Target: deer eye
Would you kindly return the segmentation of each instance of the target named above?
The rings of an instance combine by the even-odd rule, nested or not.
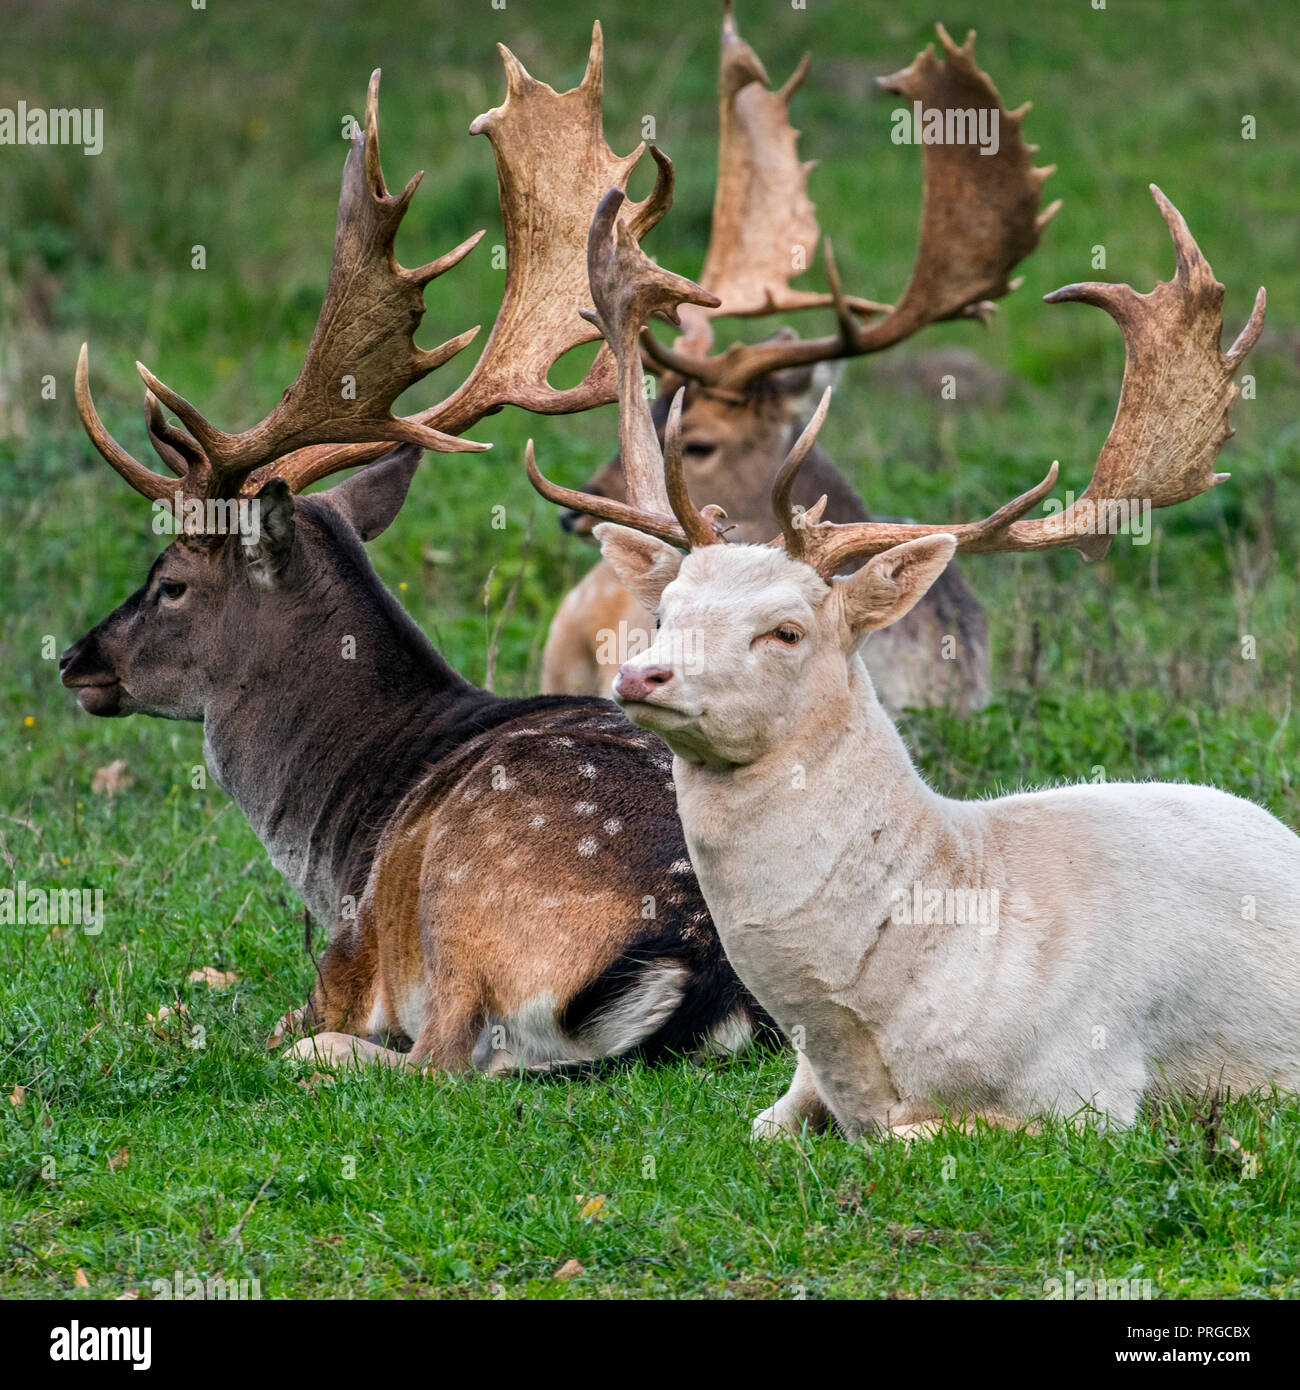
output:
[[[804,635],[800,628],[787,624],[779,626],[766,635],[783,644],[789,646],[797,645]]]
[[[704,458],[710,455],[716,451],[717,446],[713,442],[702,440],[694,440],[684,443],[683,452],[686,457]]]
[[[178,599],[187,591],[185,583],[173,580],[161,580],[158,591],[161,598],[173,601]]]

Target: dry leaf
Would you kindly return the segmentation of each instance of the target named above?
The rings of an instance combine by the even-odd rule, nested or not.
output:
[[[74,1279],[74,1283],[76,1287],[86,1288],[90,1287],[89,1281],[83,1269],[79,1267],[75,1270]]]
[[[174,1014],[178,1015],[188,1013],[188,1007],[182,1003],[174,1006],[164,1005],[160,1007],[157,1015],[146,1013],[146,1021],[152,1024],[161,1023]]]
[[[323,1074],[317,1071],[310,1078],[298,1080],[296,1084],[313,1094],[322,1085],[333,1084],[335,1077],[331,1074]]]
[[[604,1210],[607,1198],[603,1195],[597,1195],[586,1199],[580,1195],[575,1198],[579,1203],[584,1203],[579,1213],[579,1219],[590,1219],[601,1220],[605,1214]]]
[[[106,794],[112,796],[132,786],[133,780],[125,760],[118,759],[96,770],[93,776],[91,790],[93,794]]]
[[[124,1147],[116,1154],[109,1157],[108,1162],[109,1169],[114,1171],[128,1164],[130,1160],[130,1154],[127,1148]]]
[[[223,990],[236,983],[238,976],[233,972],[223,972],[211,966],[206,966],[192,971],[188,977],[188,983],[205,983],[210,990],[218,991]]]
[[[574,1277],[586,1273],[584,1268],[576,1259],[570,1258],[554,1272],[552,1277],[557,1280],[566,1281]]]
[[[136,1289],[129,1289],[115,1297],[114,1301],[134,1301],[139,1299],[140,1291]]]
[[[26,1087],[16,1083],[9,1097],[10,1104],[16,1107],[20,1107],[24,1104],[25,1100]]]

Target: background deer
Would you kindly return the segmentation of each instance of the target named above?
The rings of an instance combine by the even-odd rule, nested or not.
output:
[[[549,499],[614,523],[596,528],[605,558],[658,621],[654,644],[622,668],[614,692],[632,720],[668,742],[690,856],[731,962],[800,1050],[790,1091],[754,1122],[760,1136],[835,1119],[848,1135],[890,1128],[909,1134],[953,1112],[1020,1121],[1040,1112],[1101,1114],[1127,1125],[1148,1092],[1300,1086],[1300,837],[1258,806],[1208,787],[1157,783],[1073,786],[976,802],[949,801],[921,781],[858,653],[864,638],[897,621],[918,602],[957,552],[1029,552],[1070,545],[1091,559],[1108,551],[1107,506],[1139,498],[1153,507],[1174,506],[1224,480],[1211,466],[1230,433],[1233,376],[1263,329],[1264,290],[1233,347],[1221,354],[1223,291],[1177,210],[1152,186],[1176,248],[1177,275],[1144,296],[1118,284],[1072,284],[1046,298],[1100,305],[1119,323],[1127,352],[1119,408],[1086,490],[1065,509],[1029,518],[1056,484],[1055,462],[1042,483],[982,521],[949,526],[821,521],[822,503],[799,516],[790,508],[793,485],[829,403],[829,392],[772,488],[782,535],[769,545],[726,544],[718,507],[694,508],[683,474],[679,397],[668,425],[663,457],[670,516],[657,492],[634,489],[626,505],[547,485],[529,457],[529,476]],[[591,286],[603,319],[641,312],[685,292],[606,217]],[[944,915],[957,893],[999,904],[973,922]],[[641,436],[652,433],[647,406],[633,398]],[[618,354],[628,352],[627,334],[608,338]]]
[[[686,306],[683,335],[671,349],[644,335],[643,363],[661,378],[652,416],[661,434],[671,398],[684,385],[683,452],[688,484],[724,508],[738,540],[761,540],[769,531],[771,481],[815,401],[826,365],[895,345],[930,322],[957,317],[985,320],[1009,288],[1012,268],[1033,250],[1059,202],[1040,213],[1042,185],[1053,169],[1035,167],[1020,126],[1028,105],[1011,114],[1003,107],[993,82],[973,62],[974,34],[959,48],[939,25],[942,59],[927,47],[905,71],[878,80],[883,88],[927,109],[995,112],[1000,145],[992,156],[973,144],[923,145],[925,188],[918,260],[897,314],[879,318],[889,307],[843,294],[828,243],[825,254],[831,294],[792,289],[790,281],[811,263],[820,233],[806,184],[811,165],[800,160],[788,105],[807,72],[808,56],[782,87],[772,90],[761,60],[738,34],[728,2],[722,25],[718,173],[709,246],[699,282],[721,301],[716,309]],[[945,704],[959,711],[981,708],[989,698],[986,614],[953,565],[909,615],[872,642],[866,661],[887,709]],[[620,661],[649,643],[653,622],[605,563],[598,563],[564,599],[551,626],[543,657],[543,690],[608,694]],[[788,329],[757,345],[738,343],[714,354],[712,320],[724,315],[745,318],[830,307],[838,311],[839,333],[805,342]],[[796,485],[794,504],[806,507],[825,493],[829,518],[844,522],[870,519],[864,503],[822,450],[814,448]],[[620,457],[584,484],[583,491],[623,500],[627,495]],[[580,508],[564,510],[561,523],[578,534],[591,530]],[[954,659],[945,659],[944,638],[955,639]]]
[[[256,534],[185,534],[162,552],[144,586],[62,656],[62,678],[90,713],[202,720],[206,761],[311,912],[334,929],[301,1023],[318,1031],[299,1051],[400,1062],[403,1056],[355,1036],[389,1034],[412,1041],[409,1060],[448,1069],[543,1064],[641,1051],[743,1046],[764,1018],[726,963],[688,864],[663,748],[602,701],[576,698],[503,699],[472,686],[443,661],[370,567],[363,548],[399,511],[422,451],[480,449],[458,435],[504,403],[544,413],[581,410],[614,398],[613,359],[604,347],[580,386],[557,392],[545,383],[553,361],[597,333],[577,315],[587,296],[584,236],[591,209],[609,182],[623,183],[642,151],[617,159],[601,134],[602,46],[597,25],[583,84],[559,96],[504,50],[508,98],[474,123],[494,145],[508,252],[507,284],[488,346],[465,384],[438,406],[395,419],[391,403],[475,336],[473,329],[428,352],[414,346],[426,284],[464,258],[478,237],[415,271],[394,261],[394,236],[419,179],[390,196],[379,163],[376,74],[345,165],[330,285],[300,375],[265,421],[240,434],[225,434],[143,367],[150,441],[178,479],[161,477],[128,455],[103,428],[91,398],[84,346],[76,375],[79,412],[95,447],[135,490],[152,500],[251,499],[258,512]],[[634,238],[656,223],[670,202],[671,167],[656,151],[660,175],[649,198],[629,208],[624,230]],[[323,493],[294,496],[344,466],[371,465]]]

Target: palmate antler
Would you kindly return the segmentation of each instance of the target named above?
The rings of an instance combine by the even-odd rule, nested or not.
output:
[[[584,82],[563,95],[531,77],[511,52],[499,45],[507,75],[507,101],[475,120],[470,133],[486,132],[494,147],[507,250],[506,286],[495,325],[473,373],[448,400],[409,417],[393,417],[392,405],[405,390],[465,347],[479,331],[472,328],[429,352],[416,347],[413,336],[424,312],[423,287],[467,256],[483,232],[418,270],[403,269],[394,258],[394,236],[421,176],[414,177],[399,195],[388,194],[380,163],[377,121],[379,71],[370,78],[364,130],[355,132],[344,168],[330,281],[302,370],[273,411],[250,430],[230,435],[213,427],[195,407],[137,364],[147,385],[146,416],[151,443],[188,496],[224,496],[255,492],[272,477],[282,477],[295,492],[341,469],[374,460],[393,442],[407,441],[437,451],[481,450],[488,446],[456,437],[486,415],[510,403],[540,413],[568,413],[611,402],[616,396],[615,361],[604,347],[581,384],[563,392],[548,386],[547,374],[559,357],[598,334],[578,313],[588,299],[584,241],[591,208],[610,184],[624,183],[646,147],[620,159],[605,144],[601,120],[603,41],[596,24]],[[106,432],[93,405],[84,345],[77,369],[76,395],[83,424],[99,452],[138,491],[154,500],[171,496],[179,484],[137,462]],[[671,205],[672,166],[656,149],[658,176],[650,197],[626,210],[628,234],[640,237]],[[159,402],[181,419],[184,431],[166,422]]]
[[[729,0],[724,15],[721,58],[719,173],[710,244],[699,282],[722,301],[716,314],[684,314],[688,333],[671,349],[644,334],[643,345],[649,361],[720,392],[740,393],[758,377],[777,370],[870,353],[893,345],[934,321],[960,317],[986,318],[995,300],[1014,288],[1009,272],[1034,249],[1059,200],[1040,213],[1042,185],[1055,167],[1036,168],[1020,129],[1029,104],[1008,113],[991,80],[974,62],[974,31],[960,47],[937,25],[943,59],[927,46],[907,69],[877,82],[928,112],[993,112],[999,138],[997,153],[988,154],[973,142],[923,144],[924,194],[917,258],[907,290],[894,308],[844,294],[828,240],[825,249],[829,295],[792,290],[788,281],[811,264],[819,229],[806,186],[811,164],[800,162],[787,105],[807,70],[807,56],[783,87],[769,91],[763,65],[737,33]],[[836,308],[838,333],[804,341],[789,335],[757,344],[737,343],[713,357],[711,319],[722,316],[748,317],[825,306]]]
[[[774,482],[773,505],[782,534],[773,542],[829,579],[860,560],[917,537],[943,532],[956,536],[959,550],[974,553],[1037,551],[1069,545],[1091,560],[1106,555],[1113,535],[1106,527],[1112,502],[1165,508],[1199,495],[1229,476],[1212,472],[1213,460],[1232,433],[1228,416],[1239,391],[1232,379],[1263,331],[1265,290],[1258,290],[1250,318],[1226,354],[1221,351],[1223,290],[1178,211],[1153,184],[1150,189],[1171,233],[1176,255],[1176,275],[1144,295],[1123,284],[1088,283],[1068,286],[1045,297],[1048,303],[1078,301],[1102,306],[1117,322],[1125,340],[1126,362],[1117,413],[1086,490],[1066,508],[1047,517],[1027,518],[1028,511],[1053,491],[1059,470],[1055,462],[1042,482],[981,521],[950,524],[863,522],[837,525],[819,520],[826,498],[799,516],[793,514],[789,501],[794,480],[829,407],[829,389]],[[557,487],[540,478],[529,454],[529,477],[546,498],[600,519],[621,523],[687,549],[723,542],[716,508],[695,509],[685,486],[680,452],[679,397],[666,432],[663,459],[672,518],[633,493],[633,505]],[[679,298],[689,299],[690,281],[677,286]],[[619,293],[630,299],[634,289],[625,283]]]

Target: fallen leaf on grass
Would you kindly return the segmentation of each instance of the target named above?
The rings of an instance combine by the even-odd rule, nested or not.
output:
[[[129,1289],[114,1297],[114,1301],[134,1301],[139,1299],[140,1291],[136,1289]]]
[[[9,1096],[10,1103],[15,1107],[21,1107],[25,1101],[25,1097],[26,1087],[20,1084],[16,1084]]]
[[[579,1219],[585,1220],[589,1219],[600,1220],[607,1214],[604,1210],[607,1198],[600,1194],[587,1198],[580,1194],[574,1199],[578,1202],[583,1204],[579,1213]]]
[[[310,1093],[314,1093],[321,1086],[335,1083],[335,1077],[331,1074],[323,1074],[317,1071],[309,1078],[300,1078],[296,1084]]]
[[[564,1281],[585,1273],[585,1269],[576,1259],[570,1258],[553,1273],[553,1279]]]
[[[93,794],[106,794],[112,796],[130,787],[133,783],[133,778],[128,769],[128,765],[124,759],[116,759],[107,765],[97,769],[93,776],[91,790]]]
[[[75,1270],[74,1279],[74,1285],[83,1288],[90,1288],[89,1281],[83,1269],[79,1267]]]
[[[173,1006],[164,1005],[159,1008],[157,1015],[146,1013],[145,1018],[148,1023],[156,1025],[161,1023],[171,1016],[184,1014],[188,1013],[188,1006],[179,1003]]]
[[[128,1164],[130,1160],[130,1154],[128,1149],[124,1147],[115,1154],[109,1157],[108,1162],[108,1166],[111,1171],[115,1171],[120,1168]]]
[[[217,991],[224,990],[237,982],[238,977],[235,972],[223,972],[211,966],[206,966],[192,971],[188,977],[188,983],[205,983],[210,990]]]

